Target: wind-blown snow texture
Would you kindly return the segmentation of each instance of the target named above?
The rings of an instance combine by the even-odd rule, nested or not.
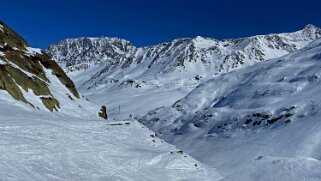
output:
[[[321,156],[320,152],[321,146],[320,138],[321,128],[320,119],[321,121],[320,106],[321,98],[320,94],[321,88],[320,84],[321,78],[321,38],[302,49],[283,57],[271,60],[243,69],[224,74],[201,84],[185,97],[169,107],[158,108],[140,118],[140,122],[146,125],[167,141],[183,149],[202,162],[213,165],[228,180],[320,180]]]
[[[138,48],[134,46],[128,41],[116,38],[87,38],[67,39],[49,47],[47,51],[63,68],[73,80],[81,92],[91,100],[100,104],[107,104],[113,112],[117,112],[120,104],[122,114],[127,116],[130,114],[140,115],[145,113],[149,110],[161,106],[168,106],[172,104],[177,100],[183,97],[200,83],[219,75],[236,69],[243,68],[268,59],[280,57],[294,51],[302,48],[317,38],[321,37],[321,30],[313,25],[307,25],[300,31],[289,33],[262,35],[245,38],[226,40],[219,40],[201,37],[178,39],[168,43],[163,43],[158,45]],[[143,100],[142,104],[147,104],[151,107],[141,106],[137,105],[135,100]],[[168,96],[171,92],[175,92],[175,96],[171,97]],[[117,118],[125,118],[122,116],[114,115]],[[136,104],[137,108],[133,109]],[[162,101],[154,101],[156,99]]]

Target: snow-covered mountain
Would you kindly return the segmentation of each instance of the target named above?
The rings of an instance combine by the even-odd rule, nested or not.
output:
[[[321,126],[320,121],[321,93],[321,38],[302,49],[280,58],[274,59],[216,77],[199,85],[185,97],[169,107],[164,107],[153,110],[138,120],[147,126],[165,140],[183,149],[202,162],[213,165],[229,180],[319,180],[321,176],[320,171],[321,167],[320,140]]]
[[[225,40],[219,40],[201,37],[178,39],[170,42],[157,45],[138,48],[134,46],[128,41],[116,38],[85,38],[67,39],[50,46],[46,52],[61,65],[77,84],[80,89],[98,89],[102,87],[106,89],[114,86],[121,87],[150,88],[156,88],[165,87],[170,88],[177,87],[188,84],[196,85],[204,79],[208,79],[220,74],[228,72],[235,69],[248,66],[258,62],[282,56],[304,47],[312,41],[321,37],[321,29],[311,25],[306,25],[303,29],[296,32],[276,34],[262,35],[245,38]]]
[[[201,37],[178,39],[168,43],[163,43],[158,45],[138,48],[134,46],[128,41],[116,38],[80,38],[64,40],[55,45],[50,46],[47,51],[49,55],[58,62],[72,79],[81,93],[88,98],[100,105],[107,105],[108,110],[113,118],[122,119],[127,118],[130,114],[135,115],[143,115],[152,109],[163,106],[170,106],[176,101],[182,98],[200,83],[235,69],[243,68],[258,62],[273,58],[279,57],[302,48],[317,38],[321,36],[321,30],[313,25],[306,25],[303,29],[296,32],[276,34],[262,35],[245,38],[226,40],[219,40]]]

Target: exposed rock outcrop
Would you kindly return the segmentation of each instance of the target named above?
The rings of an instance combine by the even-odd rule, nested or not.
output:
[[[35,107],[33,103],[25,97],[26,92],[33,94],[40,99],[45,107],[52,111],[60,109],[59,102],[53,95],[50,89],[51,80],[48,77],[50,73],[59,79],[61,84],[62,84],[72,93],[75,98],[79,98],[79,95],[73,83],[55,61],[51,60],[49,56],[38,49],[31,48],[23,38],[2,22],[0,22],[0,90],[5,90],[14,98]]]

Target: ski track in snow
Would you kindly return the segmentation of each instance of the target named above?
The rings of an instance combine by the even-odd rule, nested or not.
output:
[[[47,117],[43,114],[36,114],[28,113],[31,115],[24,118],[17,118],[2,116],[0,119],[0,157],[1,161],[0,168],[0,180],[193,180],[197,179],[206,180],[217,180],[222,177],[213,169],[203,165],[186,154],[182,154],[176,153],[177,148],[155,137],[149,136],[153,133],[136,121],[130,121],[130,124],[114,125],[107,121],[91,120],[62,116],[58,114],[54,118]],[[5,115],[1,110],[1,115]],[[196,168],[194,164],[198,165]]]

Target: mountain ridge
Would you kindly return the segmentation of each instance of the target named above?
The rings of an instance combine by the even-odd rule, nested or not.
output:
[[[91,89],[103,85],[106,87],[126,85],[128,81],[133,83],[137,88],[142,87],[158,87],[171,82],[175,81],[179,84],[186,82],[190,84],[197,84],[198,80],[212,77],[236,69],[248,66],[261,61],[282,56],[289,53],[302,48],[315,39],[321,37],[321,29],[308,23],[302,30],[290,33],[260,35],[243,38],[220,40],[197,36],[193,38],[179,38],[172,41],[150,46],[140,47],[136,47],[129,41],[123,39],[103,37],[97,38],[80,38],[63,40],[56,44],[50,46],[46,51],[52,58],[56,60],[72,78],[74,74],[80,76],[81,73],[89,69],[90,74],[83,78],[78,84],[81,89]],[[174,79],[166,81],[161,77],[174,72],[184,72]],[[160,84],[154,82],[150,82],[151,79],[157,79]],[[199,71],[194,68],[198,67]]]
[[[303,29],[290,33],[273,34],[253,36],[248,38],[243,38],[223,41],[210,38],[196,37],[192,38],[178,39],[169,42],[147,47],[142,47],[138,48],[128,41],[112,37],[113,43],[104,38],[88,39],[90,38],[74,39],[68,39],[68,44],[61,40],[61,44],[53,45],[46,51],[51,57],[57,61],[74,82],[80,92],[89,99],[100,105],[106,105],[111,112],[112,117],[119,119],[126,119],[130,115],[143,115],[152,109],[159,107],[172,105],[174,102],[184,97],[199,84],[213,78],[237,69],[241,69],[266,60],[279,57],[302,48],[317,38],[321,36],[321,29],[312,25],[306,25]],[[137,106],[137,100],[149,105],[149,107]],[[123,114],[118,114],[121,106]],[[168,96],[169,93],[174,96]]]

